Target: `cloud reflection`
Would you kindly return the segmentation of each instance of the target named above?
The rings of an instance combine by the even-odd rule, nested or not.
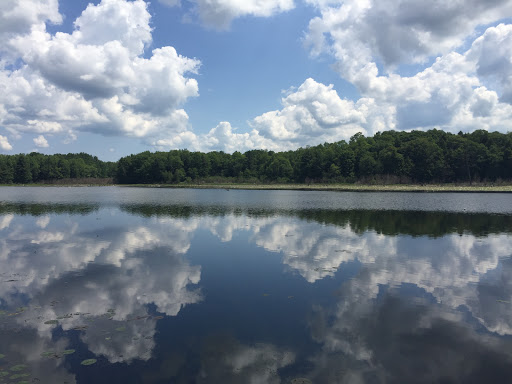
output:
[[[25,305],[30,308],[12,318],[16,328],[36,339],[42,349],[51,348],[54,331],[79,332],[80,341],[95,355],[103,356],[111,363],[129,363],[135,360],[149,361],[155,349],[157,313],[176,317],[185,306],[199,303],[203,297],[199,287],[202,270],[187,259],[187,254],[202,233],[208,232],[221,243],[235,242],[241,234],[250,242],[244,246],[276,253],[283,263],[283,270],[312,285],[326,279],[338,279],[340,272],[352,262],[358,265],[355,276],[340,283],[333,305],[315,306],[308,327],[319,351],[311,352],[309,377],[315,382],[440,382],[469,382],[491,377],[497,382],[512,372],[512,344],[497,335],[512,335],[512,237],[507,233],[477,235],[459,230],[421,234],[418,225],[413,233],[389,233],[347,220],[334,221],[308,220],[306,214],[240,214],[229,212],[139,218],[116,210],[116,217],[106,224],[93,221],[95,214],[71,220],[62,216],[50,214],[26,221],[10,214],[0,217],[2,236],[0,240],[0,305],[12,308]],[[277,346],[268,342],[252,343],[228,339],[209,339],[201,356],[201,371],[195,382],[281,383],[280,370],[298,363],[292,347]],[[24,359],[29,362],[34,351],[26,350]],[[50,320],[58,320],[58,325],[44,323]],[[399,228],[407,228],[406,221]]]
[[[148,360],[155,345],[154,338],[157,319],[149,313],[151,305],[158,312],[168,316],[176,316],[184,306],[199,302],[202,298],[200,290],[196,287],[201,278],[201,267],[191,265],[183,256],[190,246],[190,232],[184,232],[179,222],[161,224],[154,222],[134,227],[110,226],[103,230],[92,228],[79,220],[71,226],[63,217],[55,217],[50,228],[47,224],[43,230],[36,222],[36,227],[26,226],[15,222],[5,237],[0,240],[0,266],[3,282],[0,286],[0,301],[11,308],[25,305],[27,298],[31,309],[14,316],[18,327],[37,331],[40,338],[51,340],[53,330],[57,327],[65,331],[81,331],[80,338],[94,354],[105,356],[110,362],[129,362],[135,359]],[[58,320],[58,325],[44,322]]]

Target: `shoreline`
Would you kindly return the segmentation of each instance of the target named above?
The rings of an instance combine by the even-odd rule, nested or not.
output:
[[[356,184],[256,184],[224,184],[220,183],[216,184],[23,184],[0,185],[3,187],[56,187],[60,188],[91,187],[119,187],[152,188],[187,189],[214,189],[237,190],[279,190],[302,191],[323,191],[346,192],[407,192],[430,193],[512,193],[512,185],[503,185],[499,186],[485,185],[469,186],[471,185],[457,185],[445,184],[419,185],[415,184],[407,185],[378,185]]]

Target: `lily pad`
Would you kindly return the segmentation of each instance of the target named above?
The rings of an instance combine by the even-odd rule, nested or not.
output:
[[[49,325],[54,325],[58,324],[58,320],[47,320],[49,321],[45,321],[44,324]]]
[[[4,358],[6,356],[4,354],[0,354],[0,359]]]
[[[51,358],[56,356],[56,352],[54,351],[46,351],[41,353],[41,357]]]
[[[22,374],[15,374],[13,375],[8,379],[13,380],[14,380],[30,376],[30,374],[28,373],[24,373]]]
[[[23,370],[27,368],[27,366],[22,364],[18,364],[20,365],[16,365],[10,368],[11,371],[18,372]]]
[[[69,349],[64,351],[63,350],[62,355],[70,355],[76,352],[75,351],[74,349]]]
[[[0,371],[0,377],[4,377],[9,375],[9,373],[5,371]]]
[[[98,361],[95,359],[86,359],[81,362],[81,365],[87,366],[95,364]]]
[[[126,327],[122,326],[123,327],[119,327],[115,329],[115,330],[119,332],[123,332],[126,331]]]

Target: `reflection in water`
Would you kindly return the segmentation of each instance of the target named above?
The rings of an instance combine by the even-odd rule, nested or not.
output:
[[[295,377],[307,377],[316,383],[445,382],[501,382],[512,375],[512,271],[511,216],[502,215],[415,212],[238,210],[173,206],[125,206],[114,208],[94,205],[0,205],[0,356],[0,373],[16,364],[25,364],[31,376],[50,382],[77,382],[89,380],[102,383],[105,372],[124,372],[126,382],[151,382],[244,383],[288,383]],[[85,372],[79,361],[94,356],[102,361]],[[62,356],[62,350],[77,349],[76,355]]]
[[[229,338],[222,338],[221,337],[208,339],[203,347],[201,358],[202,372],[196,379],[198,383],[262,383],[277,384],[281,382],[278,372],[279,369],[288,366],[294,362],[295,356],[293,352],[280,349],[270,344],[257,344],[253,346],[242,345],[236,340]]]
[[[176,222],[171,226],[135,227],[113,226],[101,231],[77,220],[47,216],[19,221],[9,215],[9,222],[4,229],[5,234],[0,241],[0,304],[8,310],[2,311],[2,351],[9,359],[39,366],[42,353],[46,351],[63,351],[71,341],[66,332],[78,333],[81,340],[94,355],[102,356],[112,363],[149,359],[155,346],[157,312],[169,316],[176,316],[184,306],[201,301],[201,291],[195,287],[201,279],[201,267],[191,265],[183,256],[189,245],[188,233],[182,231],[183,226]],[[57,342],[53,341],[56,330],[65,334]],[[44,366],[59,366],[60,360],[45,362]],[[71,382],[70,378],[57,378],[53,382]],[[25,338],[36,342],[23,344]],[[54,376],[41,373],[47,379]],[[151,314],[149,304],[155,308]],[[8,221],[1,217],[3,224]]]

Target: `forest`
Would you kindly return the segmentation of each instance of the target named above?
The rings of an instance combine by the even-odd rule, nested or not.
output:
[[[121,184],[160,184],[232,182],[241,183],[397,183],[445,183],[506,182],[512,180],[512,133],[487,132],[483,130],[454,134],[435,129],[428,131],[385,131],[372,137],[356,134],[350,140],[324,144],[283,152],[276,152],[265,150],[251,150],[244,153],[236,152],[232,154],[216,151],[206,153],[183,150],[173,150],[166,152],[145,152],[124,157],[117,162],[104,162],[88,154],[44,155],[37,153],[0,156],[0,184],[36,183],[50,180],[84,178],[113,178],[114,182]]]
[[[75,179],[89,179],[110,178],[114,176],[116,171],[117,166],[115,162],[104,162],[95,157],[85,153],[62,155],[64,154],[46,155],[33,152],[27,155],[23,154],[13,155],[0,155],[0,184],[18,184],[41,183],[58,180]]]

